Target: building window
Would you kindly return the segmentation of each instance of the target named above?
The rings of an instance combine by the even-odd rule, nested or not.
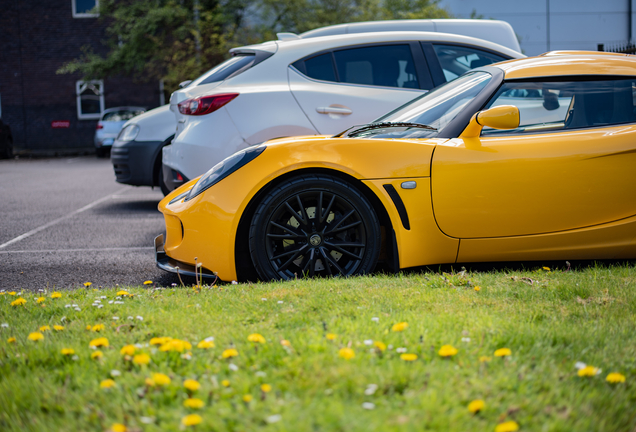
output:
[[[99,4],[99,0],[72,0],[72,14],[74,18],[91,18],[99,16],[98,8]]]
[[[94,80],[92,81],[77,81],[76,84],[77,106],[78,118],[82,120],[87,119],[99,119],[105,107],[103,88],[103,80]]]

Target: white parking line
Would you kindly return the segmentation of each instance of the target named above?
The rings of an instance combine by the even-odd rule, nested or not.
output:
[[[6,251],[0,251],[0,254],[6,254],[39,253],[58,253],[81,252],[106,252],[115,251],[138,250],[142,251],[147,250],[154,250],[154,247],[141,246],[139,247],[124,247],[102,248],[92,248],[70,249],[61,249],[39,250],[28,250]]]
[[[0,245],[0,250],[10,245],[20,241],[40,232],[70,218],[91,208],[115,196],[129,188],[123,188],[116,192],[101,198],[85,206],[66,215],[61,217],[41,226],[36,228],[13,239]]]

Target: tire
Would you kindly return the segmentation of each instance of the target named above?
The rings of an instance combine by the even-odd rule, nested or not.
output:
[[[349,276],[369,273],[374,270],[380,252],[381,236],[379,220],[368,200],[350,184],[329,175],[304,175],[289,179],[268,193],[259,204],[252,219],[249,234],[249,249],[254,266],[262,280],[285,280],[306,276]]]
[[[159,186],[164,196],[167,196],[171,191],[167,186],[165,183],[163,173],[163,169],[161,168],[159,172],[158,177]]]

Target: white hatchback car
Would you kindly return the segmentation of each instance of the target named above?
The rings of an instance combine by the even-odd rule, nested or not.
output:
[[[364,124],[407,102],[427,90],[437,86],[473,68],[508,59],[524,57],[521,53],[501,45],[470,37],[434,32],[371,32],[298,39],[294,37],[231,50],[233,57],[171,95],[170,105],[177,118],[177,128],[172,144],[163,148],[163,166],[164,182],[170,190],[206,172],[209,168],[237,151],[270,139],[299,135],[334,134],[356,124]]]

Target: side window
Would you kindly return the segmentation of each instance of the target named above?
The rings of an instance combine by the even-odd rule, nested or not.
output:
[[[97,10],[99,5],[99,0],[71,0],[72,6],[72,16],[75,18],[89,18],[98,17],[99,15]]]
[[[503,85],[488,105],[488,108],[501,105],[513,105],[519,107],[520,117],[520,126],[514,132],[530,132],[572,129],[636,122],[634,98],[636,86],[636,80],[631,78],[618,80],[592,81],[528,82],[508,82]],[[510,131],[484,128],[482,135],[502,134]]]
[[[449,81],[461,75],[471,69],[506,60],[504,57],[495,54],[470,47],[449,45],[434,44],[433,46],[440,63],[442,70],[447,81]]]
[[[76,95],[78,119],[98,119],[100,118],[105,106],[104,100],[103,81],[101,80],[97,80],[93,81],[76,81]]]
[[[355,84],[408,88],[419,88],[413,57],[409,45],[383,45],[340,50],[334,52],[338,75],[340,82]]]
[[[337,81],[331,53],[326,53],[321,55],[305,60],[304,65],[305,65],[306,75],[315,79],[329,81]]]

